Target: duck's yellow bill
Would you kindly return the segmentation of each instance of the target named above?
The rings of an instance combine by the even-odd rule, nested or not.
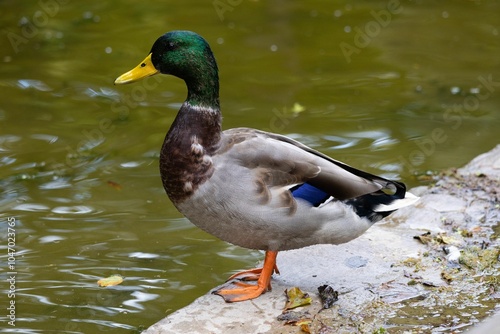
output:
[[[156,74],[160,72],[154,67],[151,58],[151,54],[149,54],[140,64],[131,70],[123,74],[116,79],[114,83],[115,85],[131,83],[139,80],[143,78],[151,76]]]

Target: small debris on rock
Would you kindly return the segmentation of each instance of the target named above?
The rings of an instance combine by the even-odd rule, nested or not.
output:
[[[284,321],[286,325],[287,324],[293,324],[306,320],[306,319],[311,321],[312,317],[308,311],[295,311],[287,310],[280,314],[277,318],[278,321]]]
[[[446,257],[448,261],[454,264],[458,264],[461,254],[460,250],[455,246],[444,246],[443,249],[447,255],[447,257]]]
[[[334,288],[329,285],[323,285],[319,287],[318,288],[319,296],[320,296],[322,303],[322,309],[327,309],[331,307],[338,299],[338,292],[333,289]]]

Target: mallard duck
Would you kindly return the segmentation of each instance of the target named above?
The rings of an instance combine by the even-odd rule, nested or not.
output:
[[[231,276],[227,283],[214,291],[229,303],[256,298],[271,288],[271,275],[279,272],[275,262],[278,252],[318,244],[338,244],[345,243],[361,235],[376,222],[400,207],[412,204],[416,199],[401,182],[393,181],[356,169],[283,135],[247,128],[236,128],[222,131],[219,98],[219,83],[217,63],[209,45],[200,35],[189,31],[171,31],[158,38],[147,56],[138,66],[118,77],[114,84],[127,84],[159,73],[173,75],[185,81],[187,88],[187,98],[181,107],[165,138],[160,155],[160,171],[164,189],[175,207],[195,225],[218,238],[238,246],[266,251],[263,267],[240,272]]]

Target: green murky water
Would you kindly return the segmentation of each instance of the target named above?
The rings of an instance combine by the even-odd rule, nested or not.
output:
[[[158,153],[163,137],[186,93],[183,82],[173,77],[156,77],[136,85],[113,87],[113,79],[142,60],[159,34],[175,29],[199,31],[211,44],[220,66],[222,104],[226,127],[247,126],[284,133],[354,166],[418,186],[420,174],[462,164],[499,143],[500,105],[500,1],[458,1],[445,4],[435,1],[199,1],[142,3],[135,1],[89,1],[82,3],[65,0],[49,0],[36,2],[2,1],[0,68],[0,218],[2,222],[0,276],[2,281],[1,332],[40,333],[133,333],[145,328],[223,281],[231,271],[256,264],[262,254],[228,245],[196,229],[173,208],[162,190],[158,170]],[[126,280],[115,288],[97,288],[96,280],[118,273]],[[15,327],[8,323],[9,305],[15,301]],[[11,272],[15,272],[15,296],[9,294]],[[306,108],[303,112],[293,112],[295,102]],[[15,251],[15,261],[8,253],[9,240]]]

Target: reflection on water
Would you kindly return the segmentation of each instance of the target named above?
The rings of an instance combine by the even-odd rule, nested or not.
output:
[[[226,127],[247,126],[283,133],[352,165],[418,186],[416,175],[462,164],[498,143],[500,101],[497,72],[500,47],[498,35],[498,4],[469,2],[442,5],[404,2],[401,11],[347,62],[338,45],[343,42],[356,46],[356,32],[372,20],[371,11],[385,8],[386,2],[329,3],[314,1],[305,3],[250,1],[241,3],[222,15],[214,9],[212,2],[195,1],[189,6],[181,2],[148,4],[88,1],[84,4],[54,1],[50,10],[41,2],[4,4],[2,51],[0,123],[0,220],[16,219],[16,327],[2,324],[2,332],[37,333],[126,333],[137,332],[210,290],[235,270],[252,266],[261,259],[261,252],[242,249],[217,240],[194,227],[172,207],[161,188],[158,170],[158,152],[165,134],[186,93],[184,84],[175,79],[157,76],[143,83],[119,88],[112,85],[114,78],[144,58],[159,33],[178,28],[199,31],[211,42],[221,70],[221,97]],[[122,285],[99,289],[97,280],[114,274],[125,277]],[[2,264],[7,262],[7,234],[3,232],[0,245]],[[0,278],[5,282],[9,275],[8,267],[1,265]],[[292,111],[295,103],[305,106],[305,110]]]

